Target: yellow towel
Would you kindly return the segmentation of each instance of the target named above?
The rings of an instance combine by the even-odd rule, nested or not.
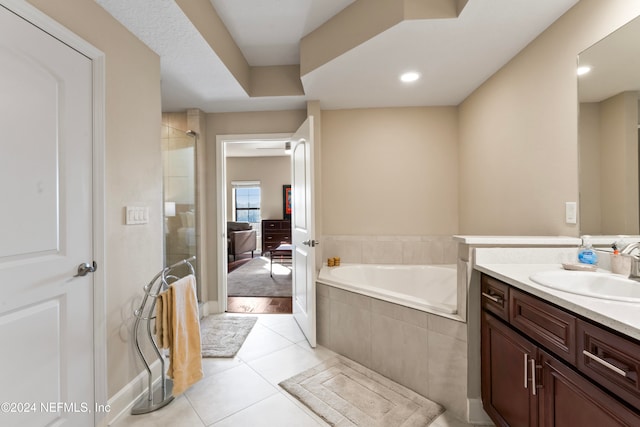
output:
[[[156,300],[155,305],[155,321],[154,330],[156,338],[156,343],[159,348],[165,348],[162,338],[163,330],[162,325],[163,313],[164,315],[163,307],[162,294],[159,294]]]
[[[156,301],[156,315],[155,324],[156,342],[159,348],[170,349],[170,341],[169,337],[170,327],[169,329],[170,321],[169,316],[171,312],[171,300],[172,294],[168,289],[160,293]]]
[[[201,353],[201,340],[196,291],[196,284],[194,275],[189,275],[173,283],[169,288],[167,297],[168,301],[163,301],[162,312],[167,312],[165,317],[168,321],[166,328],[163,321],[163,341],[166,334],[168,339],[170,351],[170,363],[166,374],[173,379],[173,396],[182,394],[188,388],[203,377]]]

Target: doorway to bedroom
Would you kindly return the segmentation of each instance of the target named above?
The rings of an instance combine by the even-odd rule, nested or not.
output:
[[[223,256],[226,263],[226,311],[233,313],[292,313],[292,270],[290,253],[285,250],[291,242],[291,230],[287,202],[291,181],[291,158],[287,148],[288,137],[273,136],[262,138],[247,137],[222,142],[224,157],[224,225],[226,229],[226,249]]]

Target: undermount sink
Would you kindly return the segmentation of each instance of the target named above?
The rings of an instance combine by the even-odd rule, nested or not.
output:
[[[544,286],[565,292],[603,299],[630,302],[636,302],[640,303],[640,283],[620,276],[609,273],[557,270],[537,273],[530,276],[531,281]]]

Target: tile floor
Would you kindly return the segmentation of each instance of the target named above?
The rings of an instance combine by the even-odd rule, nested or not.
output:
[[[257,427],[286,427],[327,426],[322,420],[278,386],[279,382],[316,365],[336,353],[320,346],[314,349],[309,346],[294,321],[292,315],[282,314],[262,314],[235,358],[203,358],[204,378],[167,406],[151,414],[123,416],[114,423],[112,427],[223,427],[227,426],[242,427],[246,426]],[[436,427],[471,427],[445,413],[430,425]]]

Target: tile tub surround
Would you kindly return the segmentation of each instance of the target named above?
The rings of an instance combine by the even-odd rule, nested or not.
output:
[[[342,262],[360,264],[456,264],[458,244],[451,236],[368,236],[324,235],[322,239],[322,246],[323,259],[331,257],[340,257]]]
[[[317,335],[319,344],[355,361],[443,405],[456,416],[462,419],[467,418],[467,331],[464,323],[321,284],[317,284]]]

